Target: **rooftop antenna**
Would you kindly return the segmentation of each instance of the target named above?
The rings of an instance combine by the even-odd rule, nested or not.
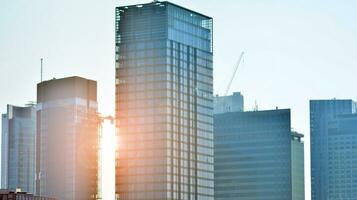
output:
[[[39,59],[41,60],[41,83],[43,80],[43,58]]]

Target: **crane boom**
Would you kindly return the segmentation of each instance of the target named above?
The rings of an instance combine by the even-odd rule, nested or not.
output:
[[[228,93],[231,86],[232,82],[233,81],[238,69],[240,64],[242,61],[244,53],[244,50],[240,55],[240,56],[234,69],[234,71],[227,87],[224,95],[227,96]]]

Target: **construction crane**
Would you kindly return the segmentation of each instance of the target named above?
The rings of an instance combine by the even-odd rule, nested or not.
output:
[[[242,62],[244,54],[244,52],[245,51],[241,52],[240,56],[235,66],[234,71],[232,75],[228,85],[225,92],[224,96],[227,96],[232,83],[239,67],[241,62]]]

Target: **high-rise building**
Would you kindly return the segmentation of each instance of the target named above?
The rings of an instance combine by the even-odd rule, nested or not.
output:
[[[214,99],[214,114],[217,114],[229,112],[235,112],[244,111],[244,100],[243,95],[239,92],[234,92],[233,95],[225,96],[215,96]]]
[[[6,189],[8,186],[8,174],[7,170],[8,166],[8,127],[8,118],[7,114],[2,114],[2,121],[1,140],[1,187],[2,189]]]
[[[349,115],[341,115],[330,121],[328,125],[328,140],[327,171],[327,189],[326,191],[328,200],[340,199],[347,200],[355,200],[357,197],[357,127],[357,114],[351,114]]]
[[[334,99],[330,100],[310,100],[310,133],[311,141],[310,145],[311,151],[311,195],[312,200],[327,200],[327,179],[328,175],[327,170],[328,148],[328,124],[331,120],[335,119],[337,115],[346,114],[351,114],[354,109],[354,104],[352,100],[341,100]]]
[[[20,107],[11,105],[7,105],[7,113],[2,115],[2,127],[1,166],[1,188],[14,190],[19,189],[26,192],[35,193],[35,147],[36,139],[35,141],[36,133],[36,109],[34,105],[30,105],[25,107]]]
[[[97,85],[95,81],[85,79],[78,77],[68,77],[70,78],[56,79],[42,82],[37,85],[37,153],[36,159],[37,185],[37,194],[43,196],[50,196],[60,200],[83,200],[96,199],[97,191],[98,159],[98,126],[99,121],[97,115]]]
[[[201,199],[210,200],[214,199],[213,158],[213,89],[212,58],[213,54],[212,45],[212,18],[168,2],[155,1],[149,4],[116,7],[116,115],[120,142],[116,167],[116,188],[117,196],[122,200],[148,200]]]
[[[301,140],[302,135],[291,132],[290,109],[283,109],[281,110],[255,111],[253,112],[230,112],[214,115],[214,137],[215,197],[216,200],[248,199],[261,200],[299,200],[304,199],[304,189],[303,184],[304,180],[303,165],[303,144]]]

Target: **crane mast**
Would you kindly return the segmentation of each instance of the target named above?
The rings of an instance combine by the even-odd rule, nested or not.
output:
[[[245,51],[241,52],[240,56],[235,66],[234,71],[232,75],[228,85],[225,92],[224,96],[227,96],[232,83],[239,67],[241,62],[242,62],[243,57],[244,53],[244,52]]]

